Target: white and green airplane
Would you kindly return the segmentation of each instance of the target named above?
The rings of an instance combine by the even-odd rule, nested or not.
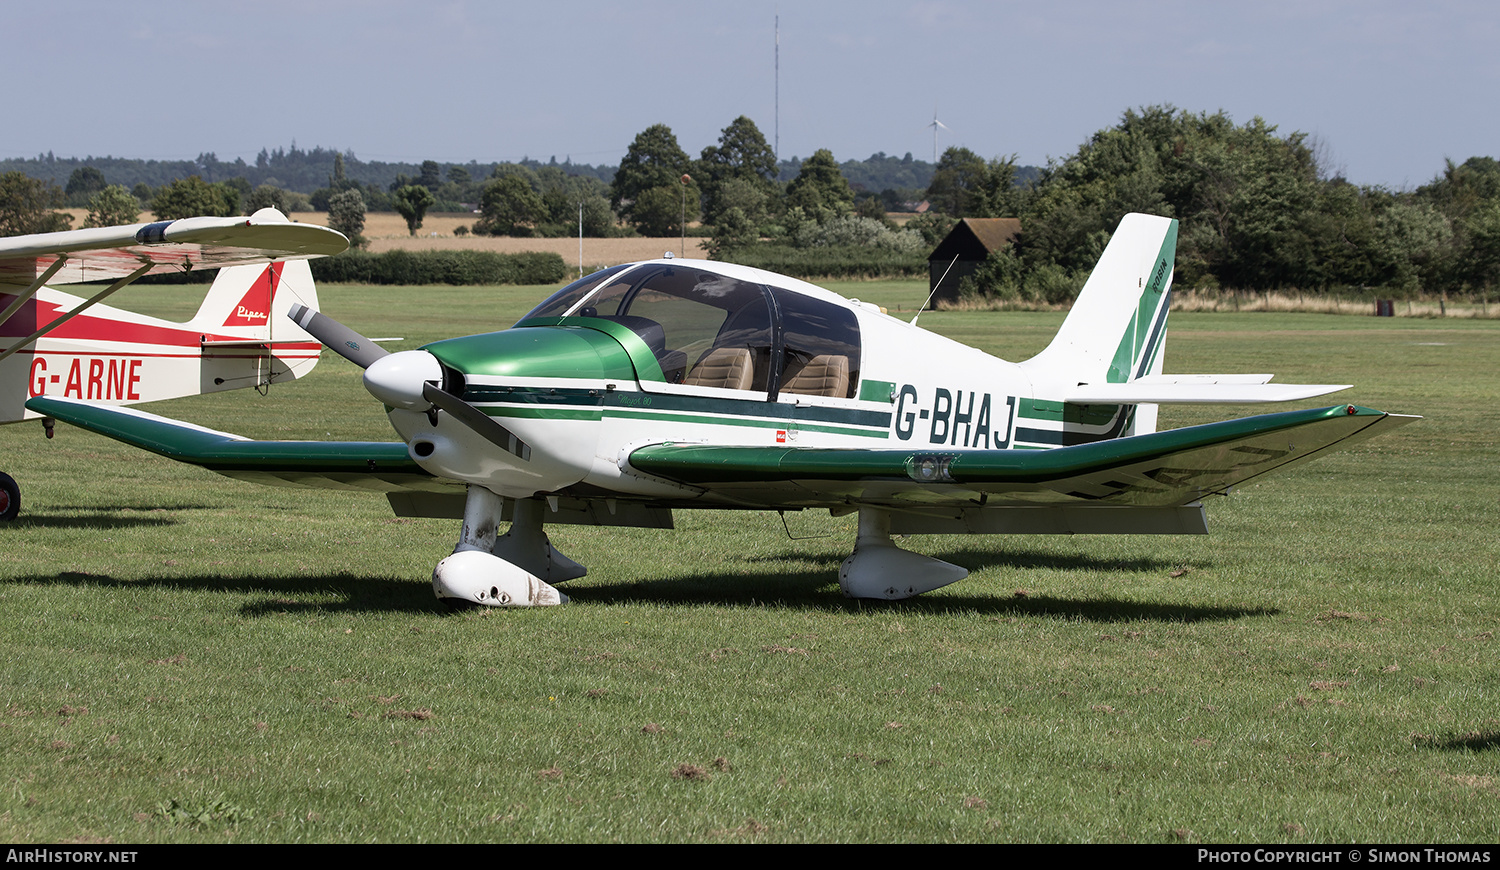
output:
[[[435,342],[420,349],[390,353],[320,313],[295,305],[289,314],[300,327],[364,369],[364,386],[386,409],[401,443],[261,442],[124,409],[47,396],[29,400],[30,409],[226,475],[265,483],[384,491],[398,515],[463,518],[460,541],[431,577],[437,597],[453,605],[540,605],[567,601],[553,584],[583,576],[586,569],[551,547],[546,522],[669,528],[676,509],[769,510],[827,509],[837,515],[858,512],[857,540],[838,577],[846,596],[900,600],[966,577],[964,568],[898,548],[892,533],[1206,533],[1202,500],[1270,472],[1414,420],[1352,405],[1277,413],[1157,433],[1158,403],[1251,403],[1304,400],[1345,386],[1271,384],[1271,375],[1163,375],[1162,365],[1177,229],[1173,220],[1134,213],[1124,218],[1057,336],[1041,354],[1023,363],[1006,362],[796,279],[726,263],[666,259],[607,268],[561,289],[508,330]]]

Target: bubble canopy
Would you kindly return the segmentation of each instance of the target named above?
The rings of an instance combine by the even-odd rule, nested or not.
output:
[[[861,344],[858,321],[852,308],[774,285],[747,280],[710,269],[676,263],[648,263],[604,269],[563,288],[527,314],[521,323],[542,318],[598,318],[626,327],[642,339],[655,356],[668,383],[761,393],[773,401],[780,393],[852,398],[857,394]]]

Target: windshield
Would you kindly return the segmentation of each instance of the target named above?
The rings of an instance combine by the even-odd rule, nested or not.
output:
[[[570,313],[576,316],[599,317],[624,325],[641,337],[656,356],[668,383],[762,391],[767,389],[771,362],[772,328],[767,292],[759,285],[684,266],[655,264],[626,273],[601,288]]]
[[[523,317],[521,321],[537,318],[562,316],[581,299],[605,280],[629,268],[630,264],[611,267],[595,272],[568,285],[556,292]]]

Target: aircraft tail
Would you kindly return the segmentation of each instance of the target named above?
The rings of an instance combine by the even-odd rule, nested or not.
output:
[[[1161,374],[1178,229],[1177,220],[1132,212],[1123,218],[1055,338],[1040,354],[1023,363],[1039,393],[1067,401],[1082,385],[1125,384]],[[1118,434],[1128,435],[1155,432],[1157,407],[1153,404],[1140,404],[1131,411],[1122,408],[1128,422]]]
[[[1034,381],[1064,383],[1071,387],[1081,383],[1126,383],[1159,371],[1164,346],[1178,227],[1177,220],[1142,214],[1129,214],[1123,218],[1057,335],[1044,351],[1024,364],[1032,372]]]
[[[289,260],[262,264],[227,267],[220,269],[196,316],[185,325],[202,336],[204,357],[203,393],[255,384],[260,385],[298,378],[310,372],[318,361],[321,344],[286,315],[294,303],[317,309],[319,299],[307,260]]]
[[[236,266],[220,269],[198,312],[188,325],[204,333],[223,334],[263,340],[286,341],[316,341],[285,315],[293,304],[300,303],[316,310],[318,306],[317,294],[309,265],[304,259],[252,265]]]

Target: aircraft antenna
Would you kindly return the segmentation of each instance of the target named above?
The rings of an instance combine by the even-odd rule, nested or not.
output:
[[[778,178],[780,173],[779,164],[779,11],[775,18],[775,31],[774,80],[775,84],[774,91],[774,104],[775,108],[774,119],[773,157],[778,167],[777,172]]]
[[[915,326],[920,315],[927,307],[934,295],[937,289],[942,286],[943,281],[951,269],[956,263],[958,256],[956,253],[953,259],[942,275],[937,283],[933,285],[932,289],[917,313],[912,319],[911,324]]]

